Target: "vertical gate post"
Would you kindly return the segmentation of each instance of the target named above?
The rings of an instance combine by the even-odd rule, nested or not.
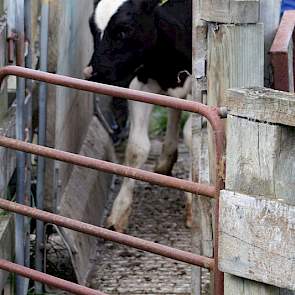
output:
[[[193,0],[192,41],[192,75],[193,79],[192,90],[192,100],[199,102],[204,103],[205,93],[207,87],[206,70],[207,42],[207,26],[206,22],[202,21],[200,17],[200,0]],[[212,207],[212,201],[205,197],[199,195],[192,198],[192,251],[197,254],[203,255],[209,257],[213,257],[212,217],[211,213]],[[191,154],[192,162],[191,173],[193,182],[209,183],[208,174],[207,145],[204,143],[207,138],[206,129],[202,127],[205,118],[193,113],[190,118],[191,122]],[[204,274],[209,271],[193,265],[192,270],[192,294],[202,294],[203,289],[208,286],[204,280]]]
[[[263,39],[263,26],[259,21],[259,0],[248,0],[244,1],[228,0],[200,0],[200,11],[201,19],[205,20],[208,25],[208,35],[207,40],[208,44],[206,77],[207,75],[207,103],[211,106],[225,106],[224,99],[225,90],[229,88],[238,87],[263,86],[264,48]],[[213,183],[216,178],[215,147],[213,139],[212,129],[208,126],[209,173],[210,182]]]
[[[0,60],[0,67],[5,66],[7,63],[7,50],[6,52],[7,44],[7,27],[6,18],[4,14],[4,1],[0,1],[0,53],[1,51]],[[0,122],[6,114],[6,113],[8,109],[8,99],[6,83],[7,85],[6,81],[5,83],[0,90]]]
[[[219,267],[226,273],[225,278],[225,294],[258,294],[269,294],[273,295],[284,294],[295,294],[291,291],[284,290],[277,287],[290,288],[295,288],[294,280],[290,279],[294,274],[293,266],[288,264],[293,261],[285,258],[294,255],[295,246],[292,240],[294,221],[294,208],[288,207],[295,204],[295,165],[295,95],[264,88],[249,88],[227,90],[226,101],[229,111],[227,122],[227,147],[226,190],[231,192],[224,193],[221,199],[220,238],[220,254]],[[239,196],[244,194],[252,196]]]

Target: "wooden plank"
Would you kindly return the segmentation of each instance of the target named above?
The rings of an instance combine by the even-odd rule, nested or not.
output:
[[[255,196],[250,196],[229,191],[222,191],[221,195],[220,210],[221,215],[220,230],[220,255],[219,266],[222,271],[253,280],[280,287],[295,290],[295,206],[289,205],[281,201],[265,199]]]
[[[295,168],[294,164],[295,160],[295,129],[283,126],[257,122],[228,115],[227,141],[228,140],[227,148],[226,189],[247,194],[262,195],[275,199],[280,198],[291,204],[295,205],[295,198],[294,194],[295,188]]]
[[[210,22],[231,23],[241,24],[242,23],[257,23],[259,20],[259,0],[201,0],[201,18],[205,20]]]
[[[295,95],[292,93],[288,93],[264,88],[254,87],[256,88],[244,89],[230,89],[226,91],[226,104],[230,111],[230,114],[265,122],[281,124],[291,126],[295,126]]]
[[[193,79],[192,92],[192,100],[204,103],[204,94],[207,89],[206,64],[207,64],[207,32],[208,30],[206,22],[202,21],[200,17],[200,0],[193,0],[193,30],[192,54],[193,70],[192,75]],[[212,244],[213,235],[212,230],[212,217],[211,212],[212,206],[211,201],[202,196],[193,196],[192,203],[193,216],[192,221],[192,251],[197,254],[210,257],[213,253]],[[202,127],[203,118],[199,115],[193,114],[191,117],[191,128],[192,138],[190,146],[191,150],[192,166],[191,168],[192,180],[196,182],[209,183],[208,160],[208,152],[207,131],[205,127]],[[209,283],[207,277],[209,277],[208,271],[197,267],[192,267],[192,294],[200,294],[205,293]]]
[[[0,58],[0,67],[6,66],[7,62],[6,58],[7,38],[6,33],[7,29],[6,22],[6,18],[4,17],[0,19],[0,53],[1,51]],[[1,119],[5,116],[8,109],[8,99],[7,88],[7,84],[6,79],[1,86],[0,93],[0,125],[1,123]],[[0,16],[1,18],[1,13]]]
[[[228,190],[250,195],[262,195],[269,199],[282,199],[288,204],[295,205],[294,193],[295,185],[294,175],[295,171],[294,163],[295,151],[295,129],[285,126],[258,122],[253,120],[229,115],[227,121],[227,148],[226,189]],[[225,294],[232,294],[236,287],[237,282],[241,285],[245,287],[242,294],[294,294],[288,291],[280,289],[276,287],[270,287],[261,283],[260,287],[264,291],[259,293],[257,290],[257,283],[253,282],[248,282],[241,278],[226,276],[225,281],[227,288]],[[284,275],[282,271],[281,276]]]
[[[0,211],[0,255],[1,259],[5,259],[11,261],[12,261],[14,253],[14,216],[13,214],[9,214],[1,210]],[[9,274],[7,272],[0,270],[0,289],[1,291],[5,288]]]
[[[0,169],[0,198],[7,198],[7,186],[15,169],[16,163],[16,155],[15,151],[1,147],[0,148],[0,164],[1,162]],[[11,108],[4,119],[0,123],[0,135],[10,137],[15,139],[15,108]]]
[[[208,104],[222,106],[225,100],[225,92],[228,88],[239,87],[263,86],[263,78],[264,54],[263,47],[263,24],[257,24],[242,26],[224,24],[216,26],[211,25],[209,28],[208,37]]]

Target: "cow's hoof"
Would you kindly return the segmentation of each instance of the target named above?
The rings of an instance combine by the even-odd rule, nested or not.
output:
[[[178,152],[177,151],[170,155],[168,158],[167,156],[164,160],[164,157],[160,157],[155,167],[154,172],[157,173],[170,176],[172,175],[172,171],[173,167],[177,160],[178,156]]]
[[[190,217],[187,217],[186,220],[185,224],[187,228],[192,228],[192,217],[188,218]]]
[[[124,231],[124,228],[121,226],[113,224],[109,221],[109,220],[108,218],[106,228],[110,230],[115,231],[121,233],[125,232]]]
[[[113,217],[112,215],[109,216],[107,220],[106,227],[111,230],[121,233],[124,233],[128,226],[128,220],[131,210],[132,209],[128,209],[125,215],[121,216],[122,217],[118,219]]]

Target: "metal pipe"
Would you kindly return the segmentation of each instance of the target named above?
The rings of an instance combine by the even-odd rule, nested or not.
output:
[[[0,208],[9,211],[21,214],[50,223],[86,234],[108,240],[138,249],[156,254],[179,261],[198,266],[212,270],[214,267],[214,259],[197,255],[189,252],[176,249],[149,241],[113,231],[107,229],[82,222],[72,219],[33,208],[3,199],[0,199]]]
[[[205,184],[193,183],[195,182],[180,179],[134,168],[101,160],[91,158],[67,152],[61,151],[55,149],[32,144],[2,136],[0,136],[0,146],[38,155],[80,166],[118,175],[135,179],[159,185],[161,186],[173,188],[210,197],[215,197],[216,194],[215,187]]]
[[[223,123],[217,111],[216,112],[212,119],[213,125],[212,124],[213,130],[213,134],[215,143],[216,151],[216,175],[215,186],[216,190],[214,214],[215,221],[214,240],[214,262],[215,260],[214,269],[214,295],[224,295],[224,274],[218,269],[219,251],[218,253],[219,237],[219,211],[220,191],[224,188],[225,174],[225,161],[224,157],[225,141],[225,134],[224,130]]]
[[[210,120],[210,113],[212,113],[212,108],[199,102],[190,101],[163,95],[151,93],[110,85],[103,84],[71,77],[34,70],[15,66],[7,66],[0,69],[0,85],[5,77],[9,75],[13,75],[29,79],[41,81],[51,84],[63,86],[95,93],[118,97],[126,99],[148,103],[181,110],[201,114]],[[217,109],[218,113],[219,109]]]
[[[214,134],[214,138],[216,146],[216,150],[217,176],[215,186],[215,194],[216,200],[215,211],[216,225],[215,229],[214,254],[215,263],[214,272],[215,273],[214,280],[215,294],[223,294],[223,274],[218,269],[218,241],[219,219],[219,192],[224,186],[225,162],[223,158],[224,146],[225,138],[223,125],[220,117],[224,116],[223,112],[218,107],[210,107],[197,102],[183,100],[166,96],[138,91],[87,81],[77,79],[63,76],[33,71],[12,66],[8,66],[0,69],[0,84],[6,75],[14,75],[32,78],[30,79],[41,80],[52,84],[64,86],[82,90],[114,96],[118,96],[127,99],[173,108],[200,114],[206,117],[211,124]],[[132,173],[126,175],[122,170],[122,174],[113,171],[113,173],[138,179],[137,177],[131,177]],[[196,193],[209,196],[210,195],[199,192],[193,192]],[[182,186],[178,188],[185,190]],[[110,172],[112,169],[108,169]]]
[[[19,66],[25,66],[24,59],[24,0],[15,0],[15,28],[17,36],[16,45],[16,64]],[[24,131],[25,127],[24,120],[25,83],[25,79],[19,77],[17,80],[16,105],[16,138],[20,140],[24,140]],[[15,232],[15,260],[17,264],[25,265],[25,223],[24,216],[16,215]],[[17,158],[16,166],[17,172],[17,180],[16,201],[21,204],[25,204],[25,165],[26,155],[22,152],[17,152],[16,158]],[[26,291],[25,282],[27,281],[22,277],[16,275],[16,295],[25,295]]]
[[[0,259],[0,269],[6,270],[6,271],[15,273],[33,280],[38,281],[57,288],[74,294],[81,295],[106,295],[105,293],[85,287],[65,280],[49,275],[43,273],[17,264],[15,264],[6,260]]]
[[[272,65],[274,74],[273,85],[275,89],[283,91],[294,91],[294,89],[290,89],[292,85],[289,75],[290,73],[290,67],[294,66],[289,62],[289,48],[292,41],[292,36],[294,31],[295,23],[295,11],[285,11],[280,24],[272,45],[270,51]]]
[[[25,57],[25,66],[28,68],[32,68],[32,51],[31,47],[32,31],[32,24],[31,26],[32,18],[32,0],[25,0],[24,5],[24,16],[25,40],[27,47],[26,49],[27,53]],[[25,124],[25,129],[26,133],[25,137],[28,142],[32,142],[32,100],[33,84],[31,80],[26,80],[26,85],[27,95],[25,99],[25,108],[24,112]],[[31,253],[30,244],[30,225],[31,221],[30,218],[25,218],[25,235],[26,233],[25,242],[25,266],[30,267],[30,251]],[[27,198],[29,203],[31,200],[31,179],[32,171],[31,158],[26,156],[26,187],[25,189]],[[29,279],[25,282],[29,285]],[[26,284],[26,290],[30,287]]]
[[[49,14],[49,5],[48,0],[42,0],[41,5],[41,18],[40,41],[40,70],[46,72],[47,72],[48,68],[48,36]],[[38,106],[39,110],[38,142],[39,145],[46,146],[46,119],[47,111],[46,107],[47,101],[47,85],[45,82],[41,82],[39,88],[39,102]],[[43,210],[44,206],[44,194],[45,172],[45,158],[38,155],[37,170],[37,182],[36,205],[37,208]],[[43,251],[45,241],[44,240],[45,233],[44,232],[44,222],[37,220],[36,225],[36,248],[35,267],[37,271],[42,271],[44,262]],[[38,282],[35,282],[35,291],[37,294],[41,294],[43,290],[43,285]]]

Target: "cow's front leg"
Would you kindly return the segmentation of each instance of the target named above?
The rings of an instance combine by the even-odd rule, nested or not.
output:
[[[150,141],[148,135],[149,122],[153,106],[149,104],[133,101],[129,101],[129,107],[130,129],[127,147],[125,157],[125,165],[132,167],[139,168],[146,162],[150,149]],[[131,206],[133,197],[133,193],[135,181],[134,179],[125,178],[119,193],[114,202],[111,213],[107,221],[107,226],[119,232],[123,232],[126,228],[128,223],[128,219],[131,212]],[[159,93],[161,90],[157,83],[151,80],[148,84],[140,83],[136,78],[130,83],[130,88],[148,92]]]

